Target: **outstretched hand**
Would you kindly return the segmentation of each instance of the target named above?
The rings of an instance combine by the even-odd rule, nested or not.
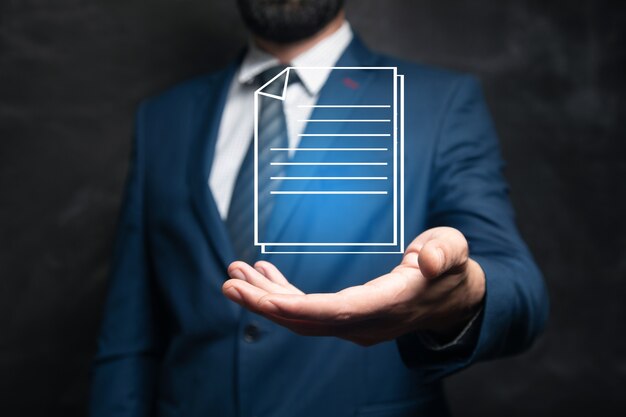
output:
[[[252,266],[240,261],[233,262],[228,269],[230,279],[225,282],[222,289],[228,298],[253,312],[261,315],[301,335],[320,336],[335,336],[366,346],[389,340],[413,331],[428,331],[443,338],[451,338],[463,328],[480,307],[485,291],[485,276],[480,266],[468,257],[468,245],[463,235],[454,228],[440,227],[425,231],[408,246],[401,263],[390,272],[361,285],[350,287],[335,293],[306,294],[291,284],[275,266],[268,262],[261,261]]]

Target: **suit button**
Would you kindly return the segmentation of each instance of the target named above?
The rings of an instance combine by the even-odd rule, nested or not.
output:
[[[244,332],[243,338],[245,342],[250,343],[252,343],[257,342],[260,336],[260,330],[257,325],[251,324],[250,324],[245,327]]]

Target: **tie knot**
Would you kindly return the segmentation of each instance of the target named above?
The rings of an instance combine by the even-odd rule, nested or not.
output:
[[[269,68],[258,74],[255,78],[255,84],[259,87],[264,85],[275,77],[289,66],[281,64],[282,65],[276,65]],[[289,75],[288,84],[290,85],[296,82],[300,81],[296,71],[291,70],[293,71],[289,71]]]

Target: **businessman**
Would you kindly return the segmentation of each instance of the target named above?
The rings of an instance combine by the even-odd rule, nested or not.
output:
[[[226,69],[183,83],[142,103],[137,114],[134,150],[118,232],[111,279],[94,367],[91,404],[91,416],[390,416],[447,415],[440,379],[474,363],[522,351],[530,345],[545,325],[548,301],[541,275],[515,227],[496,136],[477,82],[470,76],[401,61],[370,51],[346,23],[342,0],[239,0],[240,12],[253,37],[248,48]],[[405,77],[405,235],[410,243],[403,255],[296,255],[260,254],[252,241],[252,172],[253,92],[286,67],[397,67]],[[297,72],[287,87],[289,95],[311,104],[349,100],[363,104],[376,102],[383,82],[375,71],[354,70],[348,82],[334,72]],[[287,122],[281,108],[266,108],[258,117],[271,123],[274,141],[297,149],[299,135],[308,127]],[[379,237],[381,219],[376,208],[358,207],[352,223],[355,236]],[[288,216],[284,233],[312,234],[320,224],[317,211],[303,208],[298,216]]]

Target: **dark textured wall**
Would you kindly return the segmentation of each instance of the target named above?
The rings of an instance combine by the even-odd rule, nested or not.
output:
[[[349,16],[354,26],[373,47],[403,57],[475,73],[482,79],[501,137],[520,227],[546,276],[552,299],[552,316],[546,334],[526,355],[476,366],[450,379],[447,385],[454,412],[460,416],[499,416],[620,415],[626,407],[626,242],[623,216],[626,211],[625,43],[626,9],[623,2],[594,0],[477,0],[471,1],[431,0],[350,0]],[[138,100],[179,80],[219,67],[233,57],[246,38],[232,1],[170,0],[1,0],[0,5],[0,416],[82,416],[88,388],[88,375],[105,287],[110,249],[129,150],[133,113]]]

